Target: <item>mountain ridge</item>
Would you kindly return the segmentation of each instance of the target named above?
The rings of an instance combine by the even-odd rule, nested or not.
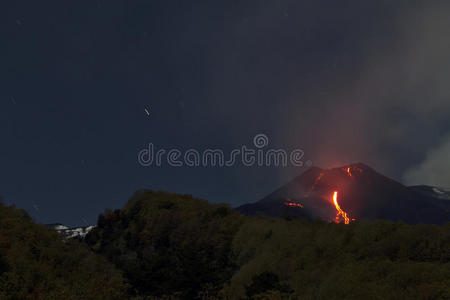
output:
[[[442,224],[450,222],[450,191],[447,195],[445,190],[434,187],[408,187],[376,171],[371,167],[362,163],[356,163],[336,168],[324,169],[313,167],[309,169],[257,202],[241,205],[235,209],[246,215],[262,214],[276,217],[285,216],[305,217],[311,219],[322,219],[335,222],[340,209],[350,215],[351,219],[360,220],[380,220],[401,221],[412,224],[419,223]],[[336,191],[336,199],[333,198]]]

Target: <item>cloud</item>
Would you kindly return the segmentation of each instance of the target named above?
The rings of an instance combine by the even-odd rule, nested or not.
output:
[[[402,7],[389,22],[390,32],[379,30],[373,33],[370,38],[360,40],[351,51],[354,60],[346,58],[344,53],[337,53],[343,62],[355,66],[356,72],[345,72],[345,66],[340,65],[340,70],[330,72],[319,88],[306,94],[299,89],[293,89],[292,98],[297,99],[298,105],[291,108],[285,123],[285,128],[299,128],[288,137],[292,139],[306,128],[311,132],[308,139],[315,145],[310,149],[316,156],[314,160],[325,166],[336,165],[358,161],[363,161],[388,174],[399,179],[404,171],[421,162],[427,153],[433,153],[432,149],[439,146],[439,140],[450,131],[446,121],[450,111],[450,89],[447,81],[450,76],[450,61],[447,56],[450,51],[450,20],[445,12],[450,8],[448,3],[428,4],[421,7]],[[311,106],[305,106],[305,98],[310,102],[316,102]],[[372,24],[381,28],[383,24],[379,22]],[[301,82],[297,82],[297,86],[301,86]]]
[[[418,165],[406,171],[403,177],[404,182],[409,185],[418,185],[423,184],[441,187],[450,187],[450,137],[448,137],[437,147],[428,152],[424,161]]]
[[[308,2],[291,1],[259,2],[258,6],[248,10],[240,8],[241,14],[233,13],[234,18],[228,17],[223,19],[208,41],[209,48],[205,56],[206,68],[203,109],[221,130],[237,141],[248,141],[257,133],[265,133],[280,146],[287,145],[305,150],[305,158],[313,160],[317,166],[328,167],[361,161],[394,178],[401,179],[405,171],[422,162],[432,149],[439,146],[439,141],[450,132],[447,117],[450,113],[450,89],[447,82],[450,77],[450,21],[448,14],[450,2],[439,2],[383,1],[354,3],[348,6],[331,1]]]

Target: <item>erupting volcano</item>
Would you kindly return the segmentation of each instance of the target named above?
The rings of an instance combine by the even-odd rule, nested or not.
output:
[[[315,167],[309,169],[289,183],[257,202],[243,205],[236,209],[247,215],[251,215],[260,213],[272,216],[302,217],[310,219],[320,219],[338,223],[342,222],[347,224],[355,220],[374,220],[379,219],[405,222],[410,223],[424,223],[441,224],[450,222],[450,191],[449,196],[444,197],[442,193],[438,194],[433,193],[434,187],[407,187],[393,180],[378,173],[366,165],[360,163],[331,169],[322,169]]]
[[[349,224],[350,220],[347,213],[342,210],[338,202],[338,191],[334,190],[332,194],[331,201],[337,211],[336,215],[333,222],[340,223],[341,216],[345,224]],[[350,178],[353,179],[354,177],[352,172],[357,172],[362,173],[363,171],[362,169],[356,166],[350,166],[348,167],[339,168]],[[305,195],[305,197],[310,197],[311,193],[315,191],[317,187],[326,174],[325,172],[321,172],[318,177],[317,176],[310,190]],[[296,206],[290,201],[283,204],[289,206]]]

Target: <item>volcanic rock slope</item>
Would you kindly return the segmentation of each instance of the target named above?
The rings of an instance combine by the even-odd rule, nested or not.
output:
[[[276,217],[283,216],[298,216],[313,219],[321,219],[336,222],[351,222],[357,220],[382,220],[401,221],[413,224],[418,223],[441,224],[450,222],[450,193],[443,189],[426,186],[418,186],[408,187],[381,174],[365,164],[359,163],[338,168],[324,169],[313,167],[258,202],[243,205],[235,209],[246,215],[262,214]]]

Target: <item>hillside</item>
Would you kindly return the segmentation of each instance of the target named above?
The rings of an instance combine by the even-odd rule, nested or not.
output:
[[[263,216],[243,216],[226,205],[211,204],[191,196],[141,190],[135,194],[122,209],[106,211],[99,216],[97,227],[87,234],[85,240],[66,238],[47,226],[35,224],[24,211],[0,205],[0,299],[267,299],[450,299],[450,225],[413,225],[383,221],[370,222],[356,221],[349,224],[320,221],[311,222],[304,218],[275,218]]]
[[[98,226],[85,239],[95,252],[104,256],[122,270],[134,288],[136,296],[171,296],[185,298],[218,297],[222,299],[269,299],[333,299],[450,299],[450,225],[413,225],[389,222],[354,222],[348,225],[320,221],[312,222],[302,219],[241,216],[226,206],[209,204],[205,201],[186,196],[161,192],[143,191],[134,195],[122,210],[108,211],[99,217]]]
[[[43,225],[35,224],[25,211],[5,206],[0,203],[0,299],[84,299],[124,299],[127,288],[120,271],[110,264],[102,257],[93,253],[83,244],[75,240],[64,242],[57,232]]]
[[[142,191],[135,194],[122,210],[108,211],[99,217],[98,226],[87,235],[86,241],[96,253],[101,254],[123,271],[135,290],[135,294],[143,296],[161,296],[176,295],[184,299],[197,297],[199,295],[216,295],[226,281],[230,279],[237,266],[232,258],[231,245],[235,235],[243,221],[243,217],[226,205],[212,205],[205,201],[186,196],[162,192]]]
[[[400,221],[412,224],[424,223],[429,224],[444,224],[450,222],[450,199],[446,193],[434,187],[408,187],[379,173],[372,168],[361,163],[330,169],[310,168],[293,180],[257,202],[243,205],[236,209],[242,213],[248,215],[262,214],[272,216],[293,216],[309,218],[311,220],[319,219],[336,222],[345,221],[341,215],[345,213],[349,220],[379,220]],[[333,203],[334,192],[336,195],[336,204]],[[338,209],[342,209],[342,214]]]

